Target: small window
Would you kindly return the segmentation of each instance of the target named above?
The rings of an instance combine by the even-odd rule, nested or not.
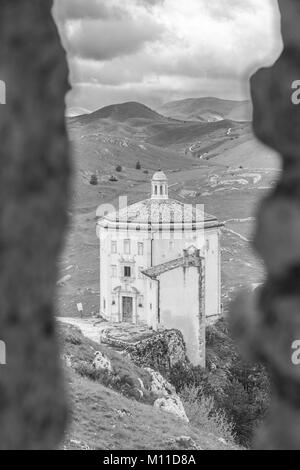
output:
[[[104,297],[103,302],[103,307],[105,311],[106,308],[106,301]]]
[[[116,278],[117,276],[117,267],[116,265],[112,265],[111,268],[111,272],[112,278]]]
[[[138,299],[138,306],[139,308],[143,308],[144,298],[143,296],[139,296]]]
[[[163,186],[160,186],[160,195],[163,195]]]
[[[124,253],[126,254],[130,254],[130,240],[124,240]]]
[[[124,277],[130,278],[131,276],[131,267],[127,266],[125,266],[124,269]]]
[[[159,194],[158,193],[158,187],[156,184],[155,189],[155,195]]]
[[[115,254],[116,252],[117,254],[117,243],[116,241],[112,241],[111,244],[111,253]]]
[[[142,243],[138,243],[138,255],[143,255],[144,253],[144,244]]]

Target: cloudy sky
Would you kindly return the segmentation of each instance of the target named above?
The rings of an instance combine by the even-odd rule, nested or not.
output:
[[[273,62],[281,51],[281,45],[277,2],[272,0],[81,0],[55,0],[54,13],[68,56],[72,89],[67,98],[67,107],[93,110],[109,104],[128,101],[140,101],[154,108],[167,101],[189,97],[214,96],[224,98],[239,99],[248,98],[247,78],[256,67]]]

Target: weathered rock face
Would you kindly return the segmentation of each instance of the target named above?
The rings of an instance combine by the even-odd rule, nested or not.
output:
[[[187,422],[189,422],[189,421],[187,417],[182,403],[180,399],[177,395],[171,395],[173,396],[158,398],[154,403],[154,407],[161,410],[162,411],[173,414],[175,416]]]
[[[159,396],[154,403],[154,407],[159,409],[162,411],[167,412],[172,414],[178,418],[183,420],[188,423],[189,421],[187,417],[182,403],[173,386],[157,372],[149,368],[144,369],[152,376],[151,391],[152,393]]]
[[[194,440],[189,436],[179,436],[181,437],[172,438],[167,440],[166,443],[168,447],[169,450],[202,450],[200,446],[196,444]]]
[[[257,294],[245,293],[238,298],[232,309],[232,320],[233,328],[247,357],[262,360],[269,370],[273,384],[273,402],[268,420],[256,441],[256,447],[263,449],[300,449],[300,367],[292,361],[294,343],[300,340],[300,169],[300,106],[298,100],[293,99],[295,88],[299,88],[300,72],[300,4],[299,0],[278,0],[282,17],[282,33],[284,44],[284,49],[280,57],[272,67],[260,70],[252,77],[251,86],[254,108],[254,130],[260,140],[281,153],[283,171],[275,188],[262,202],[258,212],[254,246],[264,261],[267,271],[267,281]]]
[[[53,306],[57,276],[57,258],[62,248],[67,219],[70,166],[64,116],[65,109],[64,100],[69,87],[66,59],[51,13],[52,0],[24,0],[20,1],[2,0],[0,19],[0,79],[5,81],[7,86],[6,104],[0,106],[0,256],[0,328],[1,340],[6,342],[7,364],[1,367],[0,380],[0,449],[51,449],[57,446],[63,435],[66,422],[66,402],[56,339]]]
[[[168,396],[176,393],[175,388],[158,372],[150,368],[145,368],[146,371],[150,374],[152,379],[151,386],[151,390],[155,395],[162,396]]]
[[[150,367],[163,373],[167,373],[173,366],[179,363],[187,364],[186,350],[183,338],[182,333],[177,330],[167,330],[156,334],[151,337],[136,344],[127,346],[126,352],[135,364],[141,367]]]
[[[105,370],[109,372],[112,372],[112,366],[110,361],[108,357],[103,354],[102,352],[98,351],[95,354],[95,359],[94,357],[93,365],[96,370]]]

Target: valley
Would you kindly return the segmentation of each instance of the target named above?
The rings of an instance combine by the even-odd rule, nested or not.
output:
[[[58,291],[57,314],[63,316],[78,316],[76,304],[82,302],[84,317],[98,313],[99,295],[99,249],[95,229],[97,207],[101,204],[112,204],[117,207],[119,195],[127,195],[129,204],[149,196],[149,182],[154,171],[161,167],[167,173],[170,185],[170,196],[188,204],[204,204],[206,212],[216,215],[224,225],[222,233],[222,293],[224,313],[228,308],[228,304],[239,288],[263,281],[264,271],[260,262],[253,253],[249,244],[253,230],[256,204],[276,181],[280,170],[277,156],[259,144],[252,135],[251,123],[242,121],[219,120],[214,122],[184,121],[164,116],[138,103],[126,103],[105,108],[94,113],[68,119],[68,126],[74,161],[74,181],[69,231],[65,248],[60,260],[61,284]],[[90,184],[92,174],[96,177],[97,185]],[[141,169],[136,169],[138,161]],[[112,175],[116,181],[110,181]]]

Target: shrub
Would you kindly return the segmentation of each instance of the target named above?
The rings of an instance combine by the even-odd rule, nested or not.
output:
[[[92,185],[98,185],[98,180],[97,175],[93,174],[92,176],[91,174],[90,183]]]
[[[136,164],[136,170],[141,170],[141,163],[138,161]]]
[[[216,407],[214,398],[210,396],[209,397],[205,396],[202,388],[195,386],[185,386],[182,390],[180,395],[187,415],[191,423],[202,429],[207,433],[211,433],[224,439],[229,443],[233,443],[235,439],[233,428],[234,430],[233,424],[229,422],[224,411],[219,409]]]
[[[123,166],[119,165],[116,167],[116,171],[118,172],[122,172],[122,167]]]
[[[180,393],[182,389],[186,387],[186,386],[190,387],[194,386],[199,387],[204,387],[205,381],[206,383],[207,372],[198,366],[195,367],[191,365],[187,365],[182,363],[178,363],[171,368],[167,378],[171,384],[175,387],[177,393]]]
[[[126,370],[126,364],[123,362],[123,370],[115,370],[115,365],[117,369],[119,364],[114,364],[114,371],[112,374],[106,370],[97,370],[92,364],[85,361],[79,361],[73,365],[75,370],[81,376],[93,381],[98,382],[109,388],[113,389],[129,398],[133,398],[139,401],[152,405],[157,397],[152,394],[149,390],[143,390],[143,397],[141,397],[140,391],[140,384],[134,372],[136,371],[131,371],[129,367]],[[147,380],[150,382],[147,371],[142,377],[145,387],[149,387]]]
[[[65,327],[64,330],[64,341],[73,345],[81,345],[82,343],[82,335],[81,331],[73,327]]]
[[[116,383],[116,379],[114,375],[110,374],[107,370],[98,370],[90,363],[82,361],[76,363],[74,367],[75,371],[81,376],[100,383],[107,387],[114,388]]]
[[[143,173],[145,174],[149,174],[149,171],[148,170],[144,170]]]

